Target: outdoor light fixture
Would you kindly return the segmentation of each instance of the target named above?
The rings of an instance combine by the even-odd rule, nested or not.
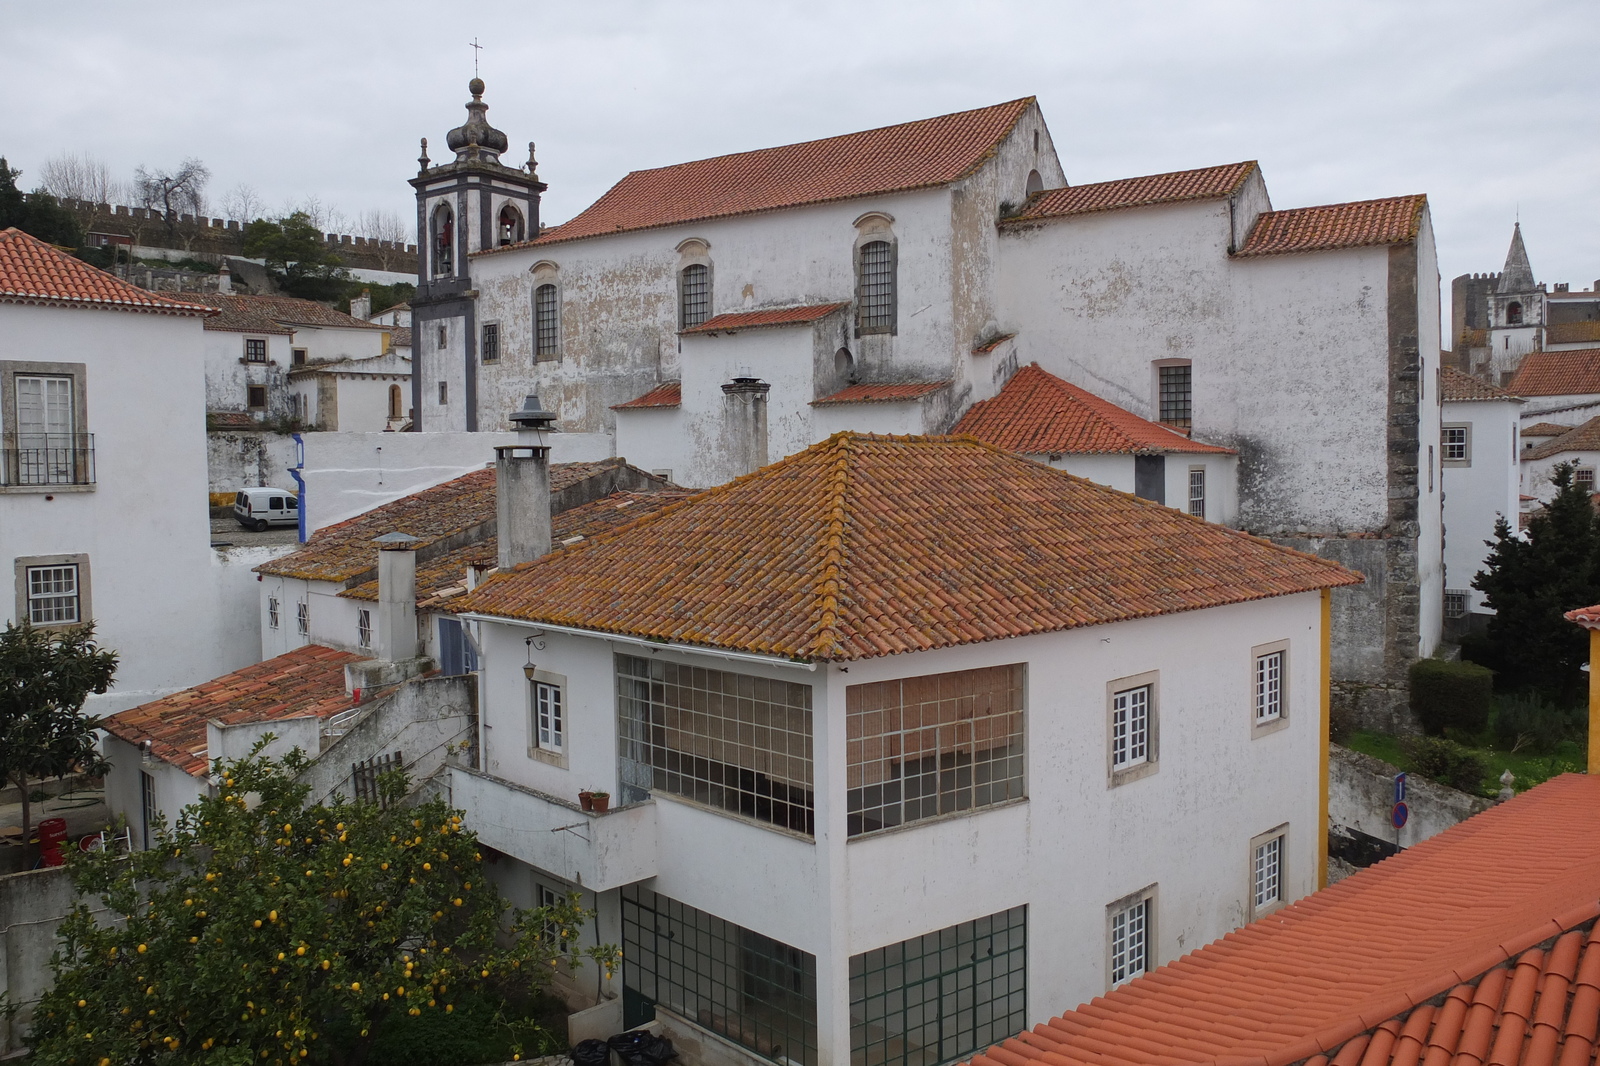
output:
[[[534,680],[537,669],[536,665],[532,660],[532,646],[535,638],[531,636],[525,639],[525,644],[528,650],[527,661],[523,668],[526,679],[530,682]]]

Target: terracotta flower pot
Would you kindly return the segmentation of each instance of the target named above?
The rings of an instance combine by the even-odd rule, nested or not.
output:
[[[597,794],[591,795],[592,810],[597,813],[604,813],[608,811],[610,799],[609,795]]]
[[[581,809],[585,811],[590,811],[594,810],[594,802],[593,793],[587,790],[583,790],[578,793]]]

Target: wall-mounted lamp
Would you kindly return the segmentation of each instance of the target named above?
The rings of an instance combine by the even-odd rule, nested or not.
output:
[[[533,645],[535,638],[531,636],[525,639],[525,644],[527,647],[527,661],[523,668],[526,679],[530,682],[534,680],[537,669],[536,665],[532,660],[532,655]]]

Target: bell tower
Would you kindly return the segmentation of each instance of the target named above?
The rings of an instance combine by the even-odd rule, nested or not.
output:
[[[418,295],[413,299],[412,430],[477,430],[477,357],[479,345],[475,287],[471,277],[471,253],[530,240],[538,235],[540,196],[547,186],[539,180],[531,141],[527,162],[517,168],[501,162],[509,143],[505,134],[487,123],[484,82],[475,76],[470,83],[467,122],[447,133],[446,144],[454,158],[436,165],[430,163],[427,139],[422,139],[418,175],[409,181],[417,195]]]

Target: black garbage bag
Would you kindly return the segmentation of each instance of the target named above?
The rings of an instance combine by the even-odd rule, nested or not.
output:
[[[596,1039],[587,1039],[580,1042],[571,1048],[570,1056],[575,1066],[609,1066],[610,1058],[610,1049],[607,1042]]]
[[[658,1037],[643,1028],[613,1035],[607,1042],[611,1050],[615,1051],[627,1066],[664,1066],[679,1055],[670,1040]]]

